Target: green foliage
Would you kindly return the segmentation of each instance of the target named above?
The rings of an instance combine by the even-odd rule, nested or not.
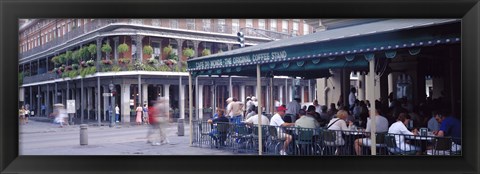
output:
[[[130,71],[134,71],[135,70],[134,65],[130,64],[127,65],[127,70]]]
[[[189,58],[194,57],[195,51],[192,49],[190,48],[185,49],[183,51],[183,55]]]
[[[78,50],[77,50],[73,52],[71,60],[72,60],[72,64],[74,63],[78,63],[81,58],[81,55],[82,57],[80,50],[82,49]]]
[[[73,52],[72,51],[68,51],[64,54],[61,54],[60,57],[61,64],[65,64],[68,60],[72,60],[73,54]]]
[[[96,68],[95,66],[91,66],[91,67],[82,68],[80,71],[80,76],[83,78],[88,75],[95,74],[96,72]]]
[[[146,65],[144,68],[145,71],[157,71],[157,68],[151,65]]]
[[[141,71],[145,69],[145,65],[140,62],[141,61],[136,61],[134,65],[134,69],[137,70]]]
[[[118,47],[118,53],[124,53],[129,51],[129,48],[127,44],[123,43],[124,44],[120,44]]]
[[[155,65],[159,64],[159,61],[153,58],[151,58],[147,60],[147,63],[151,65]]]
[[[181,72],[188,72],[186,70],[186,66],[182,66],[181,69],[180,73]]]
[[[88,51],[90,54],[92,58],[94,54],[95,55],[97,51],[97,46],[94,44],[90,44],[88,47]]]
[[[113,65],[111,69],[112,72],[116,72],[121,71],[121,67],[117,66],[118,65]]]
[[[63,73],[62,74],[62,78],[67,78],[67,77],[72,79],[78,76],[79,75],[77,70],[69,70],[71,71],[67,71]]]
[[[129,64],[131,60],[132,59],[124,58],[120,58],[119,60],[118,58],[118,62],[121,64]]]
[[[165,54],[169,55],[173,49],[171,45],[169,45],[163,49],[164,54]]]
[[[211,54],[211,53],[210,49],[206,49],[206,47],[202,52],[202,56],[206,56]]]
[[[80,49],[79,50],[80,59],[79,62],[85,60],[90,57],[89,47],[85,46]]]
[[[147,55],[151,56],[152,52],[153,54],[153,48],[149,45],[147,45],[143,47],[143,53]]]
[[[171,71],[171,68],[167,65],[162,65],[158,67],[158,71]]]
[[[177,57],[176,53],[171,53],[170,55],[169,53],[168,59],[178,61],[178,55]]]
[[[24,74],[25,73],[21,72],[18,74],[18,84],[20,87],[23,83],[23,80]]]
[[[56,65],[60,64],[59,61],[59,56],[56,56],[52,58],[51,61],[53,63]]]
[[[103,52],[107,54],[111,54],[109,53],[112,51],[112,47],[110,46],[109,42],[105,42],[107,43],[103,44],[101,49],[102,51]]]

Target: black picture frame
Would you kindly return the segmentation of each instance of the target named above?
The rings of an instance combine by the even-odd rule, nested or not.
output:
[[[397,0],[393,1],[373,0],[298,1],[264,0],[259,1],[249,0],[236,1],[204,0],[200,2],[190,0],[162,1],[144,0],[140,1],[130,0],[84,0],[42,0],[34,1],[24,0],[12,1],[0,0],[1,25],[0,30],[0,78],[1,82],[0,93],[0,173],[161,173],[295,173],[436,173],[479,173],[479,166],[479,102],[479,63],[480,5],[477,0]],[[243,156],[18,156],[18,127],[17,110],[18,90],[17,86],[18,58],[18,18],[63,18],[65,17],[74,18],[215,18],[223,17],[236,18],[402,18],[462,18],[462,107],[463,157],[457,157],[374,157],[370,156],[354,157],[299,157]]]

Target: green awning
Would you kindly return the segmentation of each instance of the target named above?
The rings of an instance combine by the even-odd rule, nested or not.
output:
[[[189,60],[187,69],[194,75],[229,75],[256,76],[256,65],[260,63],[262,76],[272,75],[279,76],[294,76],[308,78],[329,77],[329,69],[344,68],[355,70],[366,70],[368,66],[368,60],[374,56],[384,58],[394,58],[399,50],[407,50],[412,55],[418,54],[422,47],[432,46],[442,44],[458,43],[460,39],[460,21],[449,19],[392,19],[350,27],[326,31],[262,44]]]

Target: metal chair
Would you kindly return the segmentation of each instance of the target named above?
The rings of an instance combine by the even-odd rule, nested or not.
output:
[[[216,130],[216,132],[212,135],[214,136],[216,141],[214,142],[216,147],[225,146],[226,140],[227,140],[227,136],[229,129],[229,123],[217,123]]]
[[[427,155],[448,155],[452,154],[451,147],[452,149],[452,139],[448,137],[435,137],[435,139],[433,141],[433,149],[429,150],[427,150]]]
[[[314,133],[312,129],[304,128],[297,128],[297,134],[295,142],[296,149],[296,153],[299,154],[303,155],[307,155],[310,153],[308,152],[313,153],[314,152],[313,143],[313,139]],[[304,152],[306,153],[302,153],[302,151]]]
[[[254,148],[258,150],[259,139],[258,130],[258,125],[254,125],[252,126],[253,132],[252,130],[253,136],[252,135],[253,140],[253,144]],[[267,132],[267,127],[264,125],[262,125],[262,131],[261,129],[262,135],[262,141],[261,139],[263,146],[264,148],[265,146],[268,135],[267,134],[268,130]]]
[[[283,140],[278,137],[277,130],[276,126],[268,126],[268,131],[269,135],[266,144],[266,152],[272,154],[279,154],[279,150],[281,146],[285,140]]]
[[[344,145],[338,145],[336,142],[337,138],[336,138],[337,136],[335,131],[327,130],[323,130],[321,136],[323,140],[322,147],[322,154],[330,155],[334,155],[337,154],[337,148]]]
[[[395,138],[395,135],[391,134],[385,134],[385,143],[388,150],[389,154],[394,155],[412,155],[416,154],[416,152],[415,150],[409,151],[404,151],[402,150],[398,147],[397,146]],[[402,135],[396,135],[399,136],[404,136]]]
[[[253,148],[252,136],[245,124],[234,124],[233,129],[234,133],[232,133],[231,138],[231,144],[232,142],[234,152],[240,152],[239,148],[240,149],[243,145],[244,146],[246,151],[248,151]]]
[[[211,130],[211,128],[207,122],[202,122],[202,121],[198,123],[200,135],[200,139],[198,141],[200,147],[202,147],[203,144],[208,141],[208,143],[213,149],[213,144],[211,140],[212,140],[210,136]],[[207,139],[204,138],[207,137]]]

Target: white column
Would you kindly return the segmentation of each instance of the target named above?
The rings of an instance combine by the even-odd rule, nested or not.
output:
[[[378,83],[376,82],[375,81],[375,73],[374,69],[375,63],[374,59],[370,61],[369,62],[369,73],[367,77],[367,88],[368,100],[370,101],[371,105],[370,113],[371,125],[371,145],[372,143],[371,150],[371,155],[376,155],[376,145],[375,147],[376,141],[375,135],[376,129],[376,124],[375,109],[375,95],[376,95],[374,91]]]
[[[311,80],[308,80],[308,100],[309,102],[313,102],[313,94],[312,96],[313,92],[312,91]]]
[[[328,92],[328,88],[326,88],[327,86],[326,82],[326,78],[320,78],[318,79],[317,80],[317,85],[316,83],[317,93],[317,98],[319,105],[326,105],[328,106],[327,96],[326,93]]]
[[[180,103],[179,108],[180,106],[180,118],[183,119],[184,119],[185,115],[185,91],[186,85],[181,85],[180,90],[180,94],[179,99]]]
[[[233,89],[232,82],[232,78],[233,77],[229,76],[229,97],[233,97]]]
[[[288,91],[289,87],[288,89],[288,79],[285,79],[285,98],[284,96],[285,100],[285,103],[283,104],[286,104],[290,101],[288,95],[289,94]]]
[[[287,88],[290,89],[289,92],[287,103],[293,100],[293,90],[292,86],[294,85],[291,85]]]
[[[126,123],[130,122],[130,84],[122,84],[121,87],[121,92],[120,92],[122,95],[120,107],[121,113],[121,118],[122,122]]]
[[[109,97],[103,97],[104,104],[103,107],[104,108],[103,111],[102,115],[104,115],[104,119],[103,119],[105,122],[108,116],[107,114],[106,116],[106,112],[109,108]],[[109,87],[107,86],[103,86],[103,93],[109,93]],[[122,98],[124,97],[119,95],[122,95],[121,91],[117,93],[117,97],[122,97]],[[120,104],[119,107],[121,107],[124,105]]]
[[[92,89],[91,87],[87,87],[87,120],[91,119],[90,118],[90,112],[92,109]]]
[[[261,96],[261,81],[260,64],[257,64],[257,93],[256,93],[258,100],[258,115],[261,115],[262,111],[262,105],[261,100],[262,100],[260,96]],[[258,132],[259,140],[262,139],[262,130],[261,125],[264,124],[268,124],[266,123],[262,123],[262,117],[259,116],[258,119]],[[259,155],[262,155],[262,141],[259,141],[258,151]]]
[[[148,106],[148,84],[143,84],[142,87],[142,99],[143,101],[142,104],[143,102],[142,106],[143,108],[143,104],[147,104]]]
[[[278,86],[278,90],[279,100],[280,104],[283,104],[283,86]]]
[[[193,87],[192,81],[192,77],[190,72],[189,75],[189,83],[188,81],[189,86],[188,91],[189,89],[189,123],[190,131],[189,135],[190,139],[190,146],[194,145],[193,144],[193,127],[192,123],[193,111],[193,99],[192,101],[193,95],[193,90],[192,85]]]
[[[305,90],[304,92],[304,86],[302,85],[300,85],[301,91],[300,89],[301,94],[300,95],[302,103],[306,102],[305,99],[304,94]]]
[[[241,85],[240,88],[240,98],[242,99],[239,99],[243,102],[245,102],[246,97],[245,94],[245,85]]]
[[[164,93],[163,91],[164,97],[164,98],[167,102],[170,109],[171,108],[170,103],[170,97],[169,99],[170,94],[169,90],[170,84],[164,84],[163,87]],[[168,113],[170,113],[169,111]]]
[[[392,91],[393,92],[394,87],[393,78],[393,73],[389,73],[391,74],[388,74],[388,93],[389,95]]]
[[[366,97],[365,92],[366,94],[365,85],[365,75],[361,73],[359,75],[359,81],[358,79],[359,84],[358,89],[358,99],[361,101],[366,99]]]
[[[199,93],[198,94],[197,99],[198,97],[198,107],[199,113],[198,111],[199,116],[199,120],[203,120],[203,85],[199,85],[198,88]]]

